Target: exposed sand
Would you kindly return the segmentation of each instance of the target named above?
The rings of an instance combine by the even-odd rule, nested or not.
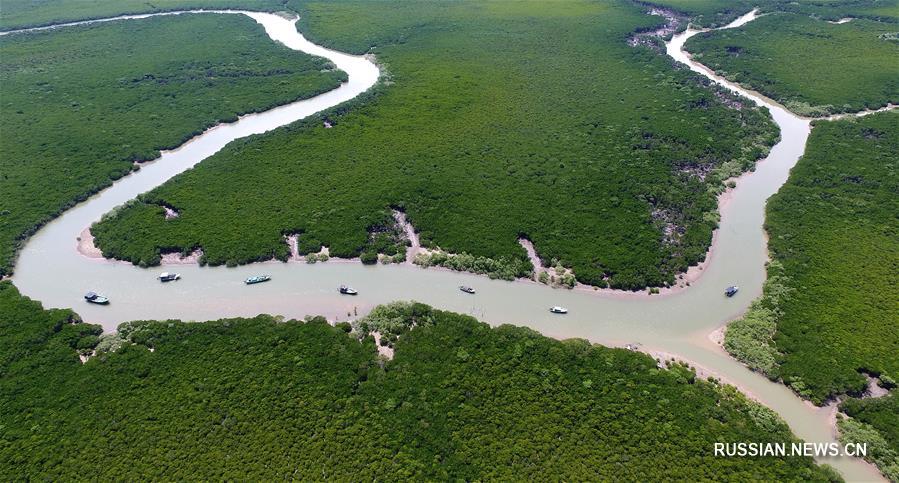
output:
[[[527,253],[529,259],[534,267],[535,273],[535,278],[540,272],[545,271],[541,260],[537,254],[533,244],[530,240],[523,238],[519,238],[519,244],[524,248]]]
[[[707,339],[716,345],[723,348],[724,341],[725,335],[728,325],[727,324],[722,326],[708,334]]]
[[[82,255],[87,258],[103,260],[113,263],[130,263],[124,261],[104,258],[101,251],[94,243],[94,238],[89,227],[83,230],[77,239],[77,251]],[[200,258],[203,254],[202,250],[198,249],[187,256],[182,256],[180,252],[166,253],[161,255],[161,260],[160,265],[179,265],[198,264]]]
[[[677,293],[687,288],[701,277],[705,268],[711,261],[714,256],[718,235],[717,228],[713,233],[712,242],[703,261],[697,265],[691,267],[684,273],[679,275],[675,286],[659,288],[659,294],[650,294],[647,290],[631,291],[607,288],[599,288],[579,283],[571,290],[617,298],[636,298],[664,296]],[[406,218],[404,213],[394,210],[394,217],[412,244],[407,249],[406,264],[412,264],[416,255],[420,253],[427,253],[431,251],[421,247],[419,237],[414,228]],[[94,244],[94,239],[89,228],[85,228],[79,237],[77,248],[79,253],[88,258],[103,259],[102,252]],[[535,268],[535,277],[516,279],[516,283],[540,283],[536,280],[536,275],[545,270],[534,246],[529,240],[519,238],[519,243],[523,246]],[[178,252],[162,254],[161,265],[174,265],[197,264],[203,253],[201,249],[197,249],[191,255],[184,257]],[[285,236],[285,242],[289,246],[291,262],[305,262],[307,258],[298,254],[298,234]],[[728,188],[718,195],[718,212],[723,213],[732,197],[733,188]],[[323,247],[318,255],[329,255],[328,263],[359,263],[359,257],[349,259],[330,256],[328,247]],[[448,268],[434,266],[427,269],[454,271]],[[739,177],[731,179],[738,182],[742,177],[750,175],[752,171],[748,171]],[[111,259],[107,261],[128,263]],[[274,259],[268,262],[280,262]]]
[[[166,253],[161,255],[161,260],[160,265],[179,265],[198,264],[200,258],[203,254],[203,250],[197,249],[187,256],[183,256],[178,252]]]
[[[389,360],[394,357],[394,350],[392,347],[382,346],[380,342],[381,342],[381,334],[376,331],[371,333],[375,339],[375,343],[378,351],[378,354],[385,357]]]
[[[101,250],[95,246],[94,239],[89,226],[82,231],[77,239],[77,251],[88,258],[95,258],[102,259],[103,257]]]
[[[633,298],[656,297],[675,294],[686,289],[693,283],[699,280],[708,264],[713,260],[716,250],[718,239],[718,228],[713,231],[711,243],[702,262],[696,265],[689,267],[687,271],[677,276],[675,285],[670,287],[659,287],[659,294],[650,294],[648,290],[632,291],[607,288],[601,288],[579,283],[572,289],[580,292],[598,294],[606,297],[625,298]],[[519,242],[528,253],[528,257],[535,266],[535,277],[542,269],[540,259],[532,243],[528,240],[520,239]],[[723,216],[724,212],[732,199],[734,188],[727,188],[717,196],[717,212]],[[738,177],[728,179],[725,183],[733,181],[738,185],[743,178],[752,174],[752,171],[747,171]],[[532,283],[540,283],[532,279],[522,278],[517,282]],[[757,162],[764,162],[764,159]]]
[[[286,237],[286,243],[288,244],[290,252],[290,260],[296,260],[300,258],[298,250],[298,234],[293,234]]]
[[[675,33],[688,19],[684,16],[679,14],[674,10],[658,7],[653,7],[646,13],[653,16],[662,16],[667,22],[655,30],[635,33],[632,37],[628,39],[628,45],[634,47],[640,45],[651,46],[654,38],[666,38]]]
[[[879,398],[888,395],[890,391],[880,386],[878,379],[867,374],[863,374],[867,381],[867,388],[866,392],[861,398]]]
[[[393,216],[396,222],[403,230],[406,237],[410,242],[411,246],[407,247],[405,264],[413,264],[416,255],[422,251],[422,248],[420,244],[420,238],[412,225],[407,219],[405,213],[397,210],[393,210]]]

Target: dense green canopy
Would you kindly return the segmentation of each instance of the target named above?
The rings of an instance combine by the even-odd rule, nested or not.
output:
[[[273,42],[256,22],[242,15],[201,14],[116,22],[0,37],[0,84],[3,90],[0,105],[0,276],[11,271],[15,249],[39,226],[68,207],[133,170],[135,161],[153,160],[161,149],[174,147],[220,121],[235,120],[238,114],[262,110],[335,88],[346,74],[330,69],[330,62],[293,51]]]
[[[695,58],[721,75],[750,87],[782,103],[792,111],[803,115],[820,116],[827,113],[876,109],[899,100],[899,18],[889,22],[855,18],[848,23],[836,24],[804,14],[779,13],[765,15],[741,28],[715,31],[700,34],[688,41],[686,48]]]
[[[526,2],[377,2],[363,1],[309,3],[301,6],[301,27],[312,40],[346,51],[364,53],[371,48],[385,68],[386,78],[371,95],[326,114],[334,128],[324,128],[320,119],[303,122],[230,147],[151,193],[93,230],[105,255],[146,264],[158,263],[161,249],[188,250],[202,246],[206,263],[235,264],[288,255],[283,235],[288,232],[329,247],[332,256],[355,257],[369,249],[370,233],[390,222],[390,207],[404,210],[425,244],[455,253],[527,263],[518,238],[530,238],[543,260],[558,259],[584,283],[628,289],[673,283],[675,274],[704,259],[717,218],[715,196],[725,178],[750,167],[777,135],[765,112],[745,105],[739,110],[727,106],[725,94],[709,89],[697,75],[676,68],[659,51],[627,45],[630,34],[661,22],[631,3],[606,1]],[[160,205],[175,206],[182,215],[176,220],[165,220]]]
[[[899,305],[895,290],[899,283],[899,196],[899,112],[874,114],[855,120],[816,123],[808,143],[806,154],[793,170],[787,184],[769,201],[767,227],[773,260],[779,262],[768,268],[774,282],[750,316],[729,328],[744,341],[731,346],[732,353],[774,377],[780,377],[803,396],[819,403],[842,393],[860,394],[867,387],[863,372],[895,379],[899,373],[899,327],[896,323]],[[768,349],[754,345],[765,338],[745,338],[747,325],[774,336]]]
[[[557,341],[511,325],[494,329],[467,316],[441,312],[419,304],[400,304],[378,310],[364,325],[382,329],[385,320],[396,320],[398,337],[394,360],[378,360],[372,339],[319,320],[280,322],[268,316],[203,323],[145,322],[122,324],[118,336],[104,338],[97,347],[101,352],[82,365],[75,350],[97,344],[94,327],[76,322],[71,311],[48,311],[20,296],[9,282],[0,282],[0,478],[67,480],[347,479],[656,480],[824,480],[834,475],[808,458],[721,458],[713,455],[714,441],[790,441],[793,437],[773,412],[748,401],[734,390],[696,379],[692,371],[679,365],[664,371],[647,355],[595,346],[579,340]]]
[[[164,11],[198,9],[220,9],[237,8],[260,11],[272,11],[285,10],[288,0],[154,0],[150,2],[143,0],[47,0],[43,1],[27,0],[4,0],[2,12],[0,12],[0,31],[90,19],[103,18],[127,14],[151,13]]]
[[[671,9],[688,17],[692,26],[708,28],[720,27],[755,8],[762,14],[774,12],[789,12],[811,17],[834,21],[847,17],[866,18],[875,20],[894,21],[899,20],[899,0],[653,0],[645,3]]]

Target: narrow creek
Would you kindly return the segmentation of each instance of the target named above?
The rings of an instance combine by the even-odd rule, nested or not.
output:
[[[191,264],[143,269],[121,262],[85,257],[76,249],[81,232],[115,207],[159,185],[217,152],[232,140],[272,130],[356,97],[377,83],[379,69],[371,60],[326,49],[307,41],[295,28],[295,22],[273,14],[237,11],[205,11],[210,13],[247,15],[260,23],[271,38],[301,52],[328,58],[349,75],[349,81],[327,93],[214,127],[157,159],[65,213],[38,231],[22,249],[12,280],[22,293],[50,307],[73,308],[87,321],[100,324],[109,332],[124,320],[147,319],[203,320],[268,313],[294,318],[317,314],[341,321],[367,312],[372,306],[397,300],[416,300],[443,309],[466,313],[496,325],[506,323],[527,326],[553,338],[582,338],[606,345],[638,344],[640,349],[654,354],[673,354],[732,384],[779,413],[798,436],[810,442],[833,442],[832,408],[818,408],[800,399],[785,387],[752,372],[731,358],[709,336],[746,310],[750,302],[761,294],[767,250],[763,226],[765,201],[780,188],[804,150],[811,124],[774,102],[719,78],[683,53],[683,45],[697,30],[677,34],[667,45],[667,54],[698,72],[769,109],[783,136],[753,173],[742,176],[721,205],[721,224],[701,277],[684,290],[662,296],[597,291],[552,289],[536,283],[498,281],[475,275],[406,265],[365,266],[357,262],[333,260],[326,263],[266,262],[237,267],[201,267]],[[820,460],[837,468],[850,481],[883,480],[874,467],[854,458],[829,458]],[[104,307],[85,304],[81,296],[90,290],[108,295],[113,303]],[[164,270],[180,272],[182,281],[161,285],[155,275]],[[244,278],[263,273],[272,275],[272,282],[246,287]],[[183,14],[172,12],[73,23],[69,25]],[[340,296],[335,288],[344,282],[361,291],[357,297]],[[736,284],[742,289],[733,299],[722,296],[723,287]],[[564,305],[571,311],[566,317],[548,313],[549,306]],[[753,11],[724,28],[736,27],[756,18]],[[477,288],[476,296],[458,291],[460,284]],[[32,30],[64,27],[60,25]]]

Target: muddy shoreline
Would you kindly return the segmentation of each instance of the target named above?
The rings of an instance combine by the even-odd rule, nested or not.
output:
[[[299,265],[264,262],[273,275],[271,283],[247,287],[242,280],[260,269],[255,265],[235,267],[198,267],[190,263],[182,265],[183,282],[161,285],[149,270],[96,258],[92,264],[72,246],[72,238],[117,206],[153,188],[215,153],[231,140],[269,130],[355,97],[378,81],[358,57],[348,56],[305,43],[294,27],[261,14],[252,14],[273,38],[297,50],[337,59],[351,70],[347,86],[314,98],[302,109],[279,116],[274,110],[239,120],[240,126],[223,126],[204,133],[81,204],[75,206],[37,232],[24,247],[13,280],[22,293],[51,307],[71,307],[76,303],[85,320],[101,323],[107,332],[121,321],[141,319],[209,320],[269,313],[296,319],[314,313],[360,315],[374,305],[397,300],[418,300],[444,310],[470,314],[494,325],[509,323],[526,326],[557,339],[577,337],[606,345],[634,341],[664,356],[671,355],[748,392],[786,420],[796,435],[809,441],[832,440],[821,412],[800,400],[785,387],[771,382],[718,352],[723,350],[708,339],[709,332],[740,314],[760,291],[764,278],[764,248],[763,221],[764,201],[786,181],[786,173],[803,152],[807,126],[778,107],[769,107],[784,136],[754,174],[741,180],[728,199],[711,255],[696,284],[672,297],[644,296],[637,304],[618,299],[634,297],[634,292],[608,297],[585,297],[577,290],[543,290],[535,282],[511,284],[448,270],[414,270],[407,265],[373,268],[351,261]],[[836,461],[837,466],[849,479],[871,479],[877,477],[855,461]],[[109,295],[114,303],[104,307],[90,306],[81,299],[85,289]],[[725,299],[720,290],[736,276],[744,289],[732,299]],[[342,282],[363,290],[358,297],[341,297],[335,287]],[[562,304],[572,309],[568,316],[549,314],[547,307]],[[462,284],[477,286],[478,295],[462,294],[457,287]],[[685,36],[677,34],[668,45],[679,50]],[[724,83],[730,89],[745,95],[746,90]]]

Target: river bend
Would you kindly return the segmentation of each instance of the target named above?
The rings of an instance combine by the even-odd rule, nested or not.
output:
[[[111,187],[70,209],[38,231],[22,249],[12,279],[21,292],[49,307],[74,308],[84,319],[111,331],[122,321],[145,319],[205,320],[270,313],[296,318],[318,313],[334,320],[344,320],[371,307],[396,300],[416,300],[443,309],[470,314],[493,324],[509,323],[530,327],[556,339],[576,337],[607,345],[639,344],[643,351],[674,354],[735,385],[780,414],[799,437],[811,442],[833,442],[832,408],[817,408],[795,396],[790,390],[749,370],[729,356],[707,336],[744,312],[752,300],[761,294],[767,250],[763,229],[765,201],[784,184],[791,169],[803,153],[811,124],[774,102],[720,78],[682,52],[683,44],[699,31],[689,30],[676,35],[667,45],[667,54],[729,89],[768,108],[781,131],[781,140],[752,173],[742,176],[721,209],[721,223],[703,275],[687,289],[667,295],[647,297],[586,290],[556,290],[535,283],[495,281],[476,275],[404,265],[374,266],[336,261],[311,265],[300,262],[266,262],[231,268],[182,265],[165,269],[182,273],[182,281],[161,285],[155,278],[161,268],[143,269],[127,263],[84,257],[76,249],[79,234],[108,211],[154,188],[219,151],[232,140],[269,131],[357,97],[378,82],[379,68],[367,58],[325,49],[306,40],[295,28],[295,22],[273,14],[238,11],[191,11],[247,15],[261,24],[272,39],[298,51],[327,58],[349,75],[349,81],[329,92],[216,126],[114,183]],[[877,480],[883,478],[869,465],[851,458],[826,459],[849,480]],[[171,12],[78,22],[26,30],[43,30],[96,22],[131,21],[158,15],[178,15],[186,12]],[[91,289],[109,296],[113,304],[103,307],[83,303],[82,295]],[[242,280],[261,273],[272,274],[272,282],[247,287]],[[357,297],[341,297],[335,288],[342,283],[351,284],[361,292]],[[571,313],[557,317],[546,310],[553,305],[565,305]],[[724,298],[722,288],[735,284],[742,288],[734,298]],[[756,18],[753,11],[724,28],[736,27]],[[474,297],[458,291],[459,284],[477,288]]]

